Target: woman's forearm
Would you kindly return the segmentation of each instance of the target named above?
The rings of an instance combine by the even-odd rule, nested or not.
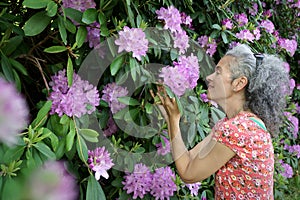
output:
[[[179,124],[179,119],[173,119],[172,116],[169,120],[168,125],[168,130],[170,138],[171,149],[173,158],[175,162],[175,164],[179,174],[184,174],[189,164],[192,159],[190,154],[186,147],[182,138],[180,129]]]

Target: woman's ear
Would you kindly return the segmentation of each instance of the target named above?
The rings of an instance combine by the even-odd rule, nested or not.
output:
[[[242,76],[238,78],[237,78],[232,82],[233,90],[233,91],[237,92],[240,91],[246,87],[248,83],[248,80],[246,76]]]

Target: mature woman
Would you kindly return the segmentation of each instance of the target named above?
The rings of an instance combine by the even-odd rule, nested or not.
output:
[[[277,57],[270,55],[255,55],[247,45],[239,45],[228,51],[225,55],[218,63],[213,74],[206,77],[208,85],[208,98],[218,103],[226,114],[225,118],[220,120],[212,129],[211,134],[189,151],[188,152],[182,139],[179,123],[180,119],[180,113],[175,99],[168,96],[162,87],[157,94],[160,99],[165,112],[165,117],[167,121],[172,148],[172,154],[174,158],[176,167],[181,178],[187,183],[192,183],[200,181],[215,173],[215,199],[264,199],[268,200],[273,199],[273,187],[274,155],[271,136],[275,134],[280,124],[283,110],[285,106],[285,96],[288,92],[288,76],[283,67],[283,62]]]

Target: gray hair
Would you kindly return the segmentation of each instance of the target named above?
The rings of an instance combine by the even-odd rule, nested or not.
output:
[[[283,117],[283,112],[286,105],[286,96],[289,91],[289,76],[284,67],[284,62],[278,57],[274,55],[263,54],[263,60],[257,67],[256,58],[250,48],[246,44],[241,44],[228,51],[225,55],[231,56],[234,58],[229,64],[233,80],[241,76],[245,76],[248,80],[248,84],[246,87],[246,102],[243,109],[250,109],[255,114],[263,120],[268,130],[274,135],[278,133]]]

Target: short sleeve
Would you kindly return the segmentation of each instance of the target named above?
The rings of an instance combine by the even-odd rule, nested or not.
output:
[[[249,152],[246,147],[249,146],[245,143],[250,140],[249,139],[249,134],[247,134],[247,132],[246,128],[242,122],[229,120],[227,121],[220,121],[214,128],[214,132],[213,139],[222,144],[227,146],[228,147],[238,155],[241,159],[245,161],[248,160]]]

